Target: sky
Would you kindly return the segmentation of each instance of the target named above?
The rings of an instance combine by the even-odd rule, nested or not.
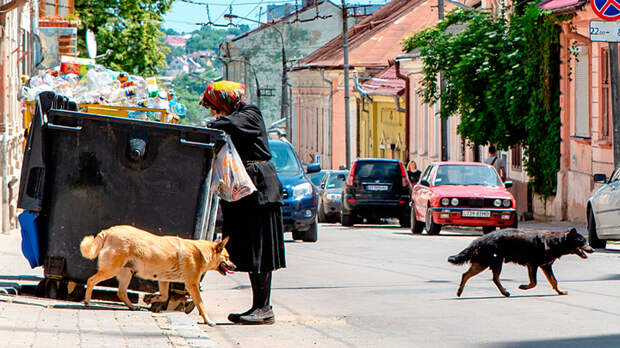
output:
[[[261,8],[262,8],[261,22],[266,20],[265,14],[267,5],[271,5],[288,3],[293,5],[296,3],[301,4],[303,0],[240,0],[176,0],[173,4],[172,8],[164,17],[164,22],[163,27],[167,29],[170,28],[180,32],[190,32],[201,28],[194,23],[205,23],[209,21],[207,17],[207,2],[211,21],[218,24],[225,24],[229,22],[223,18],[223,15],[229,11],[231,5],[233,14],[258,20],[258,16]],[[353,1],[349,0],[346,4],[385,4],[388,0],[363,0]],[[234,23],[241,24],[247,24],[253,27],[257,24],[245,21],[235,20]],[[341,4],[341,0],[333,0],[334,3]]]

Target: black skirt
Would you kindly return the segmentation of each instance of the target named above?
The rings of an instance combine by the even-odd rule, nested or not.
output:
[[[266,272],[285,267],[285,255],[281,203],[275,203],[259,204],[256,192],[251,195],[235,202],[222,201],[222,216],[223,220],[222,231],[224,237],[231,237],[226,247],[229,253],[231,261],[237,266],[236,270],[243,272]]]

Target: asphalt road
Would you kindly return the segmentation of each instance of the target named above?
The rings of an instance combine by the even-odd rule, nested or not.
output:
[[[249,283],[245,272],[223,277],[212,271],[203,284],[203,292],[211,318],[221,324],[214,328],[202,327],[220,347],[453,347],[475,346],[496,347],[620,347],[620,267],[620,251],[611,250],[593,253],[587,261],[570,254],[555,262],[554,269],[561,288],[568,291],[567,296],[557,296],[540,271],[537,287],[527,291],[519,290],[517,285],[527,283],[527,270],[514,264],[505,265],[500,279],[512,296],[505,299],[491,281],[491,272],[487,270],[469,281],[461,298],[455,296],[460,277],[468,266],[454,266],[446,261],[447,257],[465,248],[481,232],[473,231],[455,231],[437,236],[411,235],[408,230],[392,225],[362,225],[347,229],[339,225],[321,224],[318,243],[286,242],[287,268],[274,273],[272,300],[277,322],[272,326],[243,326],[227,324],[226,314],[246,309],[250,302]],[[191,315],[195,320],[200,320],[195,310]]]

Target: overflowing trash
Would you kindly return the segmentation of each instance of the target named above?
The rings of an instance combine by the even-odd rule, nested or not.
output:
[[[96,104],[136,108],[161,109],[168,111],[166,123],[176,115],[182,118],[186,112],[186,107],[177,100],[174,90],[165,90],[157,82],[157,78],[148,78],[110,70],[90,59],[70,57],[62,57],[61,65],[30,78],[22,90],[22,97],[28,101],[34,101],[39,93],[46,91],[51,91],[69,98],[79,104]],[[158,113],[136,110],[132,110],[128,112],[128,118],[159,120]]]

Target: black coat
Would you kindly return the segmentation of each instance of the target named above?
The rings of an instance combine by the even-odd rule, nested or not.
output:
[[[255,106],[242,103],[230,116],[222,116],[206,125],[210,128],[220,129],[229,134],[243,162],[248,173],[256,187],[258,191],[236,202],[222,201],[223,235],[231,237],[227,246],[232,262],[236,264],[238,271],[253,272],[265,272],[285,267],[284,244],[281,206],[282,202],[281,192],[282,187],[273,164],[269,161],[271,157],[264,121],[259,109]]]

